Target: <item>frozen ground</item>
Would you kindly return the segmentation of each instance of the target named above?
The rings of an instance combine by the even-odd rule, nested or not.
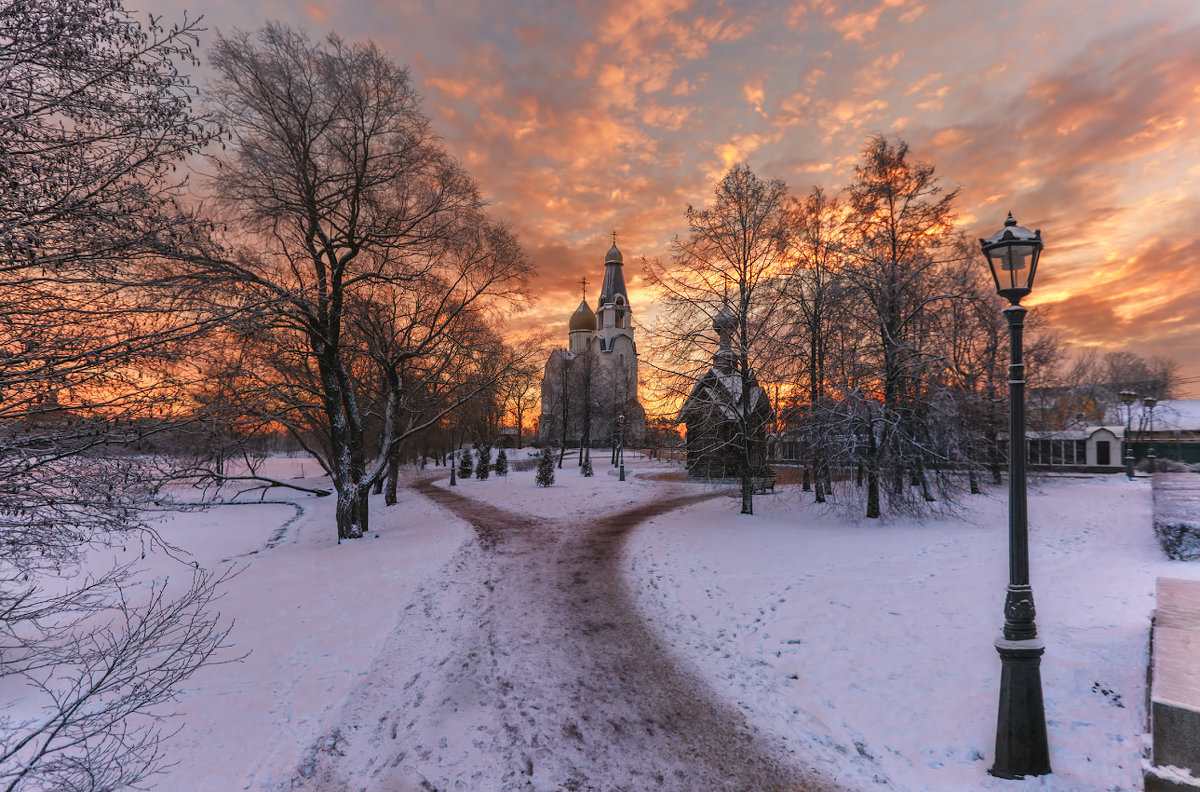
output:
[[[1200,578],[1200,567],[1164,560],[1153,539],[1149,482],[1110,478],[1043,480],[1030,492],[1032,573],[1040,631],[1048,648],[1042,665],[1054,775],[1018,783],[986,776],[993,746],[999,662],[991,643],[999,632],[1007,563],[1004,492],[965,499],[962,517],[858,524],[792,490],[756,498],[756,517],[741,517],[731,498],[706,499],[644,522],[615,544],[621,587],[589,589],[591,595],[626,600],[640,618],[653,663],[679,672],[682,690],[713,704],[696,711],[728,713],[737,740],[751,741],[767,764],[784,755],[854,789],[1108,791],[1141,789],[1147,635],[1156,575]],[[407,789],[651,789],[662,742],[605,743],[606,728],[587,719],[597,709],[578,693],[570,652],[549,644],[529,662],[503,659],[527,648],[519,627],[553,628],[536,609],[542,598],[559,599],[572,575],[536,566],[536,540],[522,544],[523,561],[507,558],[504,537],[479,540],[471,525],[409,490],[397,507],[373,509],[373,538],[336,546],[329,499],[290,498],[296,505],[231,506],[178,517],[163,529],[205,566],[243,564],[220,606],[238,621],[232,640],[251,655],[241,663],[209,668],[192,680],[179,707],[185,727],[167,748],[178,766],[159,788],[180,790]],[[458,493],[529,517],[551,547],[568,548],[572,530],[674,493],[706,494],[705,488],[653,478],[664,468],[630,458],[630,481],[618,483],[601,457],[590,480],[569,465],[549,491],[533,487],[533,472],[459,484]],[[622,680],[596,680],[600,697],[614,698]],[[153,558],[150,573],[165,574],[174,562]],[[597,774],[611,766],[610,784]]]

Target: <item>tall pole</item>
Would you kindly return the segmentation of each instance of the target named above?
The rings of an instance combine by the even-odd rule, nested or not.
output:
[[[1127,478],[1132,481],[1135,477],[1134,470],[1134,458],[1132,446],[1129,435],[1131,430],[1131,416],[1132,406],[1127,404],[1127,417],[1124,438],[1125,452],[1124,461],[1126,469]]]
[[[450,455],[450,486],[456,486],[457,450],[455,446],[455,423],[453,420],[450,425],[451,454]]]
[[[1153,410],[1157,403],[1156,397],[1148,397],[1144,399],[1144,403],[1149,409],[1149,440],[1151,444],[1147,454],[1150,472],[1153,473],[1157,472],[1157,458],[1155,445],[1153,445],[1155,440],[1154,435]]]
[[[625,481],[625,470],[623,462],[623,449],[625,418],[624,412],[619,415],[619,440],[617,457],[619,466],[619,481]]]
[[[1127,408],[1126,415],[1126,423],[1124,437],[1124,443],[1125,450],[1124,461],[1126,469],[1127,478],[1132,481],[1135,477],[1134,470],[1134,456],[1130,437],[1131,427],[1132,403],[1136,398],[1136,394],[1128,390],[1122,392],[1120,395]]]
[[[1023,320],[1027,309],[1015,304],[1003,309],[1010,331],[1009,394],[1010,398],[1009,499],[1009,580],[1004,609],[1005,618],[1002,637],[995,644],[1002,663],[995,760],[989,774],[1002,778],[1014,779],[1051,773],[1039,663],[1045,648],[1036,631],[1034,602],[1029,578],[1024,397],[1025,376],[1022,352]]]

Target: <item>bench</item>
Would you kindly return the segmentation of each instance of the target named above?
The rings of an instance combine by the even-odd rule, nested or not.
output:
[[[753,478],[753,489],[756,494],[766,494],[769,490],[773,495],[776,482],[776,475],[773,473],[765,476]]]
[[[1152,757],[1144,772],[1144,789],[1148,792],[1193,792],[1200,789],[1196,779],[1200,778],[1200,581],[1161,578],[1157,579],[1156,610],[1152,631],[1152,658],[1150,672],[1150,710],[1152,741]]]

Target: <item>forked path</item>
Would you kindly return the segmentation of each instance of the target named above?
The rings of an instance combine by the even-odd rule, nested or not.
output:
[[[756,735],[739,710],[719,701],[697,676],[678,666],[640,616],[621,578],[620,549],[627,532],[644,520],[713,496],[666,492],[661,500],[616,514],[550,520],[518,514],[464,497],[423,481],[417,490],[473,525],[478,538],[455,557],[445,583],[419,594],[372,672],[352,698],[340,732],[327,737],[311,768],[320,788],[383,790],[651,790],[759,792],[832,789],[834,785],[790,765],[781,748]],[[414,635],[414,621],[424,623],[423,634]]]

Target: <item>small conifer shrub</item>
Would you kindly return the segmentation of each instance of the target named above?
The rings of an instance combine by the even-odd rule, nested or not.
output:
[[[549,446],[543,448],[540,456],[535,479],[537,486],[546,487],[553,485],[554,481],[554,467],[555,463],[553,451]]]
[[[473,463],[471,453],[469,450],[464,449],[461,453],[458,471],[458,475],[460,479],[470,478],[473,471]]]
[[[476,467],[476,478],[482,481],[487,479],[489,475],[491,463],[491,450],[489,445],[483,443],[478,450],[478,463]]]
[[[508,462],[506,453],[503,446],[499,448],[495,464],[495,472],[497,476],[507,476],[508,470]]]

